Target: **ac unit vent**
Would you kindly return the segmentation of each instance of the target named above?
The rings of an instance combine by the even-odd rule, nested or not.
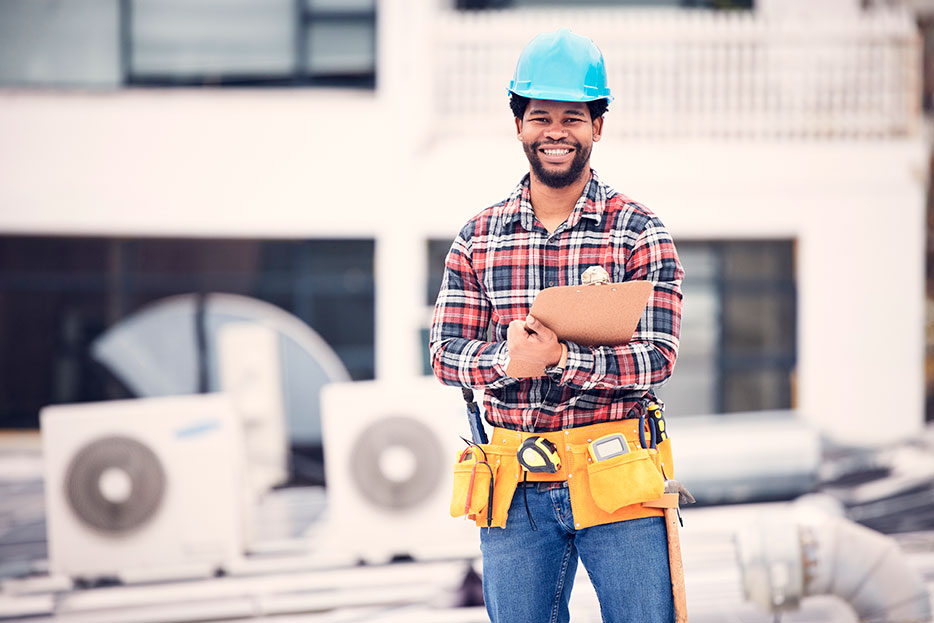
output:
[[[442,453],[443,441],[424,424],[410,417],[391,416],[372,423],[361,432],[350,453],[350,472],[365,499],[382,508],[389,510],[403,510],[423,504],[441,484],[441,476],[446,466],[442,465]]]
[[[373,563],[382,563],[401,556],[423,559],[475,556],[477,552],[477,527],[471,522],[451,518],[449,512],[455,459],[465,446],[461,436],[470,435],[461,390],[440,384],[433,376],[402,379],[332,383],[322,388],[321,405],[327,484],[327,520],[316,533],[314,547],[323,555],[338,555]]]
[[[126,436],[109,436],[92,441],[80,449],[73,457],[68,467],[65,482],[66,493],[70,506],[80,520],[90,527],[111,535],[131,532],[147,523],[160,507],[165,494],[166,474],[155,453],[147,445]]]

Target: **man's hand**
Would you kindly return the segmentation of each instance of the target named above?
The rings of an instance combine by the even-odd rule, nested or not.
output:
[[[532,316],[527,316],[526,321],[516,320],[510,322],[507,332],[507,346],[510,357],[519,360],[542,365],[546,367],[557,364],[565,357],[563,345],[559,342],[555,333]]]

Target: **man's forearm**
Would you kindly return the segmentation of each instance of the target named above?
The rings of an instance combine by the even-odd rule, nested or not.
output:
[[[583,390],[598,388],[603,389],[648,389],[663,384],[670,376],[673,371],[677,349],[646,342],[632,342],[624,346],[610,347],[588,347],[568,342],[568,352],[566,364],[560,380],[561,384]]]
[[[508,352],[505,342],[492,342],[459,338],[446,338],[430,344],[432,368],[437,378],[444,383],[450,385],[471,387],[476,389],[500,387],[516,381],[505,374],[505,367],[508,362]]]

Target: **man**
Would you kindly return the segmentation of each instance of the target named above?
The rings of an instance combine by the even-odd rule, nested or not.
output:
[[[509,89],[517,136],[529,161],[530,171],[507,199],[479,213],[460,231],[450,250],[432,324],[430,346],[433,369],[442,383],[485,390],[485,418],[494,426],[493,439],[483,450],[495,476],[489,508],[470,510],[486,528],[481,531],[485,603],[493,623],[568,622],[568,601],[578,561],[582,560],[597,592],[604,622],[669,622],[674,620],[665,526],[659,510],[641,505],[657,494],[623,500],[630,486],[648,478],[657,492],[665,462],[638,445],[635,423],[655,396],[651,390],[667,380],[675,364],[680,328],[682,270],[671,238],[656,215],[601,182],[589,165],[593,144],[601,139],[609,96],[603,56],[592,41],[564,29],[536,36],[522,51]],[[536,295],[546,287],[581,284],[581,273],[591,266],[603,266],[613,282],[648,280],[655,286],[631,342],[621,346],[588,346],[558,339],[553,330],[528,314]],[[648,472],[604,471],[586,451],[593,438],[612,433],[624,434],[634,456],[645,453]],[[554,474],[534,474],[514,468],[517,447],[531,439],[545,439],[543,455],[561,464]],[[506,374],[510,358],[545,366],[545,376],[518,379]],[[545,478],[528,483],[529,475]]]

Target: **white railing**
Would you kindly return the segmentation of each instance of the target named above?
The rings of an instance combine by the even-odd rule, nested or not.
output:
[[[463,12],[443,11],[432,22],[428,59],[432,66],[431,113],[439,127],[477,132],[502,128],[489,121],[509,115],[505,91],[521,47],[537,33],[565,26],[596,41],[606,56],[609,82],[614,95],[606,132],[625,137],[654,138],[803,139],[890,138],[915,135],[920,126],[921,43],[915,25],[907,14],[889,11],[851,14],[833,19],[772,18],[750,12],[650,11],[623,9],[565,11],[527,10]]]

